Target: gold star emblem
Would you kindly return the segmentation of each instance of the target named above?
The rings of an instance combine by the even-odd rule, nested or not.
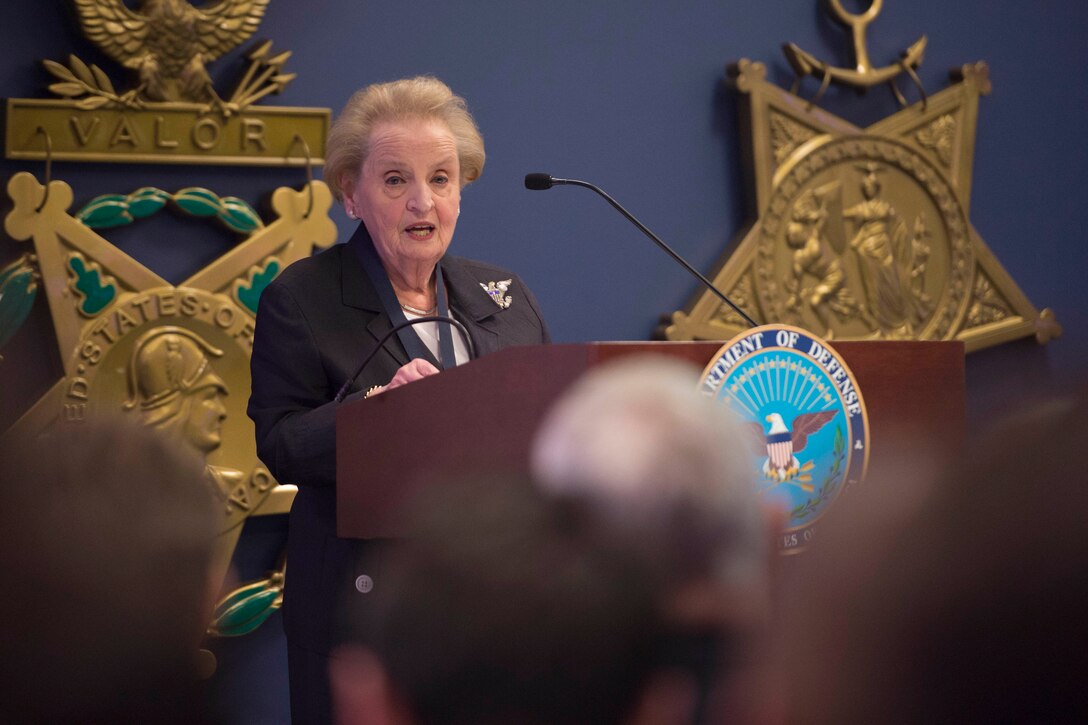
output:
[[[729,81],[746,100],[758,219],[712,279],[718,287],[742,301],[759,322],[796,324],[827,339],[879,339],[962,340],[969,351],[1032,335],[1043,344],[1062,332],[1051,310],[1036,310],[970,223],[970,192],[979,98],[991,90],[986,64],[964,65],[952,86],[909,105],[894,84],[896,76],[918,77],[913,71],[921,61],[924,37],[904,52],[904,61],[876,68],[869,60],[862,31],[879,14],[878,6],[863,16],[853,16],[834,1],[830,10],[855,30],[857,69],[836,68],[791,45],[786,54],[798,74],[821,78],[821,89],[812,102],[768,82],[764,64],[743,59],[730,68]],[[831,81],[862,87],[890,82],[903,108],[865,129],[820,108],[814,103]],[[748,326],[710,293],[704,293],[686,310],[674,312],[663,333],[670,340],[729,339]]]
[[[34,252],[22,261],[44,285],[64,374],[11,428],[36,433],[55,425],[80,425],[99,416],[126,415],[203,454],[208,478],[220,495],[222,518],[213,567],[222,579],[248,516],[286,513],[293,499],[296,487],[279,485],[257,459],[252,425],[245,412],[249,387],[249,362],[259,293],[286,265],[334,242],[337,230],[328,215],[333,196],[323,182],[312,182],[301,192],[281,187],[271,196],[276,219],[265,226],[254,212],[242,213],[240,200],[222,200],[208,190],[190,189],[172,195],[148,187],[125,197],[104,197],[89,204],[74,216],[67,211],[73,200],[72,188],[60,180],[41,185],[30,173],[19,172],[7,184],[13,207],[4,220],[5,231],[16,241],[33,241]],[[217,200],[222,222],[252,228],[245,240],[182,283],[173,285],[112,245],[89,225],[103,209],[144,212],[171,199],[182,208],[200,199],[205,211]],[[194,433],[185,412],[198,392],[214,396],[223,416]],[[282,574],[233,593],[239,602],[254,586],[282,590]],[[37,290],[25,284],[18,291],[31,302]],[[15,302],[0,294],[0,313]]]

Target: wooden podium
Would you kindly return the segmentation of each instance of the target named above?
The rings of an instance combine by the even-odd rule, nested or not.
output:
[[[344,404],[337,412],[337,532],[343,538],[395,537],[399,534],[393,512],[421,488],[461,476],[527,472],[530,446],[538,424],[553,402],[581,373],[598,364],[632,354],[658,353],[705,366],[720,347],[721,343],[671,342],[620,342],[510,348],[369,399]],[[870,464],[865,486],[881,477],[881,466],[902,464],[904,451],[922,451],[941,458],[959,451],[964,439],[964,348],[962,342],[835,342],[834,346],[854,373],[868,412],[870,424]]]

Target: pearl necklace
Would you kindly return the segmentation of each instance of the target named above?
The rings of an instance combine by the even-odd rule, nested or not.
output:
[[[424,310],[401,302],[400,307],[405,311],[415,315],[423,317],[433,315],[437,310],[437,304],[428,310]]]

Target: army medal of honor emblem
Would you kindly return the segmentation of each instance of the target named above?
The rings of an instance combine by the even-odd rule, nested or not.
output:
[[[867,467],[869,449],[867,412],[852,372],[828,343],[800,328],[782,325],[756,327],[732,339],[721,348],[704,371],[700,385],[701,392],[729,406],[750,427],[754,473],[763,498],[783,504],[790,517],[779,544],[782,553],[796,553],[813,538],[815,523],[825,514],[844,490],[861,481]]]
[[[243,201],[192,187],[173,194],[148,187],[129,194],[100,196],[74,215],[68,211],[74,197],[70,185],[54,179],[43,186],[28,172],[19,172],[7,183],[13,206],[4,219],[4,229],[15,241],[33,240],[34,250],[0,272],[0,341],[7,340],[30,309],[41,279],[52,317],[65,373],[13,426],[33,433],[56,425],[79,425],[101,416],[124,415],[139,421],[204,459],[207,482],[220,499],[222,518],[213,564],[217,576],[224,577],[245,522],[250,516],[287,513],[295,487],[279,485],[257,459],[252,425],[245,414],[257,301],[262,290],[286,265],[334,242],[336,229],[328,215],[333,195],[322,182],[311,182],[302,192],[280,187],[270,201],[277,218],[267,225]],[[110,244],[94,228],[134,222],[165,207],[168,202],[190,214],[214,218],[249,236],[230,251],[176,286]],[[261,624],[279,605],[283,572],[236,590],[221,602],[209,631],[221,637],[245,634]]]
[[[259,43],[247,53],[249,67],[231,96],[220,96],[205,66],[253,36],[270,0],[226,0],[197,7],[179,0],[134,3],[117,0],[75,0],[75,11],[86,38],[112,59],[136,73],[137,86],[119,91],[103,70],[70,54],[67,65],[46,59],[54,99],[7,99],[5,149],[8,158],[45,160],[44,184],[27,172],[16,173],[6,185],[13,204],[4,217],[4,229],[15,242],[32,241],[34,247],[0,269],[0,347],[6,344],[29,317],[40,287],[47,301],[64,373],[11,426],[32,433],[118,415],[136,420],[204,459],[206,484],[218,495],[222,519],[211,568],[223,581],[248,518],[284,514],[290,508],[296,488],[276,481],[258,459],[252,425],[245,413],[257,303],[263,290],[287,265],[335,242],[336,228],[328,214],[333,198],[326,185],[313,180],[312,166],[323,164],[330,109],[258,105],[263,97],[281,91],[296,76],[283,70],[291,52],[271,53],[271,40]],[[51,177],[51,161],[305,166],[308,182],[301,192],[281,186],[269,198],[275,219],[266,224],[244,200],[193,186],[171,192],[151,186],[98,196],[71,213],[73,187]],[[179,284],[164,278],[99,235],[98,231],[135,223],[168,208],[220,224],[246,237]],[[268,577],[243,584],[220,599],[208,631],[215,636],[238,636],[253,631],[280,606],[285,572],[282,562]],[[41,358],[14,345],[4,374],[26,374]]]

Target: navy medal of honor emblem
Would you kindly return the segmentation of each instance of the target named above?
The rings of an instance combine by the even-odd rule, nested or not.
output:
[[[783,553],[797,553],[813,538],[815,525],[845,489],[861,481],[867,468],[869,445],[867,412],[854,376],[838,354],[825,341],[800,328],[783,325],[769,325],[751,329],[726,342],[704,370],[700,385],[700,391],[729,406],[750,427],[754,469],[760,492],[765,499],[782,503],[790,515],[779,545]]]

